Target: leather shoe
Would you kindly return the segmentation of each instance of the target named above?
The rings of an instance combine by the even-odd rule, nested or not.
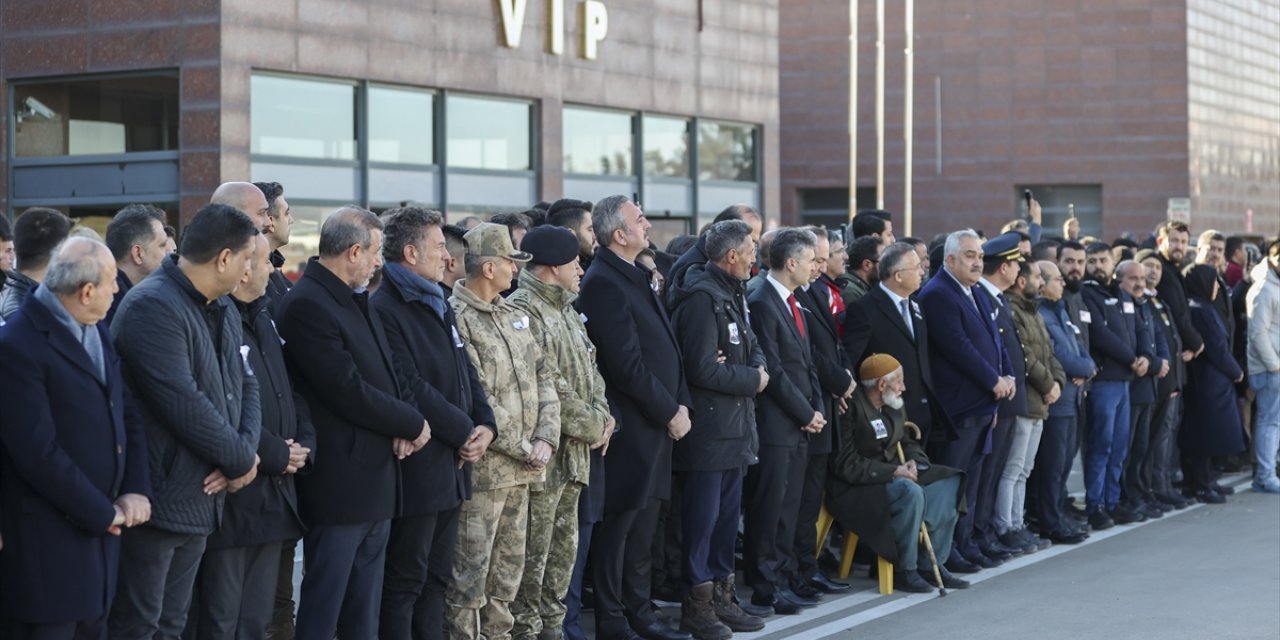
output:
[[[1086,535],[1076,532],[1049,533],[1048,540],[1054,544],[1058,544],[1073,545],[1082,543],[1086,539]]]
[[[964,557],[972,563],[983,568],[994,568],[1003,565],[1005,560],[987,556],[980,551],[976,551],[972,554],[965,554]]]
[[[1155,499],[1177,510],[1185,509],[1195,503],[1194,501],[1177,494],[1171,493],[1159,493],[1155,495]]]
[[[1110,516],[1104,511],[1100,509],[1090,514],[1088,522],[1093,531],[1100,531],[1108,529],[1116,525]]]
[[[939,573],[942,580],[942,586],[948,589],[967,589],[971,586],[968,581],[952,575],[944,566],[939,568]],[[923,579],[930,585],[936,587],[936,580],[932,571],[919,570],[919,575]]]
[[[646,621],[636,621],[643,626],[632,625],[632,630],[639,636],[645,640],[692,640],[693,636],[686,632],[671,627],[657,620],[650,620]]]
[[[1146,520],[1146,516],[1138,512],[1121,505],[1109,510],[1108,514],[1113,521],[1119,525],[1123,525],[1142,522]]]
[[[794,615],[800,613],[802,608],[795,602],[781,599],[774,595],[761,596],[760,594],[753,594],[749,603],[755,607],[769,607],[776,615]]]
[[[1137,511],[1143,515],[1148,519],[1152,520],[1162,518],[1164,515],[1165,511],[1159,507],[1151,503],[1144,503],[1137,508]]]
[[[749,615],[761,618],[766,618],[771,617],[776,614],[773,605],[762,606],[749,601],[738,602],[739,608]]]
[[[783,589],[778,592],[775,597],[780,601],[784,599],[788,599],[802,608],[811,608],[817,606],[818,602],[817,598],[810,598],[802,596],[789,589]]]
[[[1195,493],[1193,497],[1199,502],[1207,504],[1222,504],[1227,501],[1225,496],[1214,491],[1208,490],[1204,491],[1200,491]]]
[[[979,543],[979,548],[982,554],[990,558],[1005,561],[1017,555],[1022,555],[1022,550],[1008,547],[996,541]]]
[[[1236,491],[1233,487],[1222,485],[1217,482],[1211,483],[1210,489],[1222,495],[1227,496],[1233,495]]]
[[[1032,553],[1038,550],[1038,546],[1022,539],[1015,530],[1010,530],[1002,534],[998,538],[1000,544],[1008,548],[1016,549],[1022,554]]]
[[[850,585],[846,583],[831,580],[821,573],[816,573],[813,577],[808,580],[808,586],[821,592],[831,594],[844,593],[850,589]]]
[[[813,600],[816,604],[820,599],[820,591],[815,587],[810,586],[807,584],[797,584],[792,587],[791,591],[801,598]]]
[[[916,571],[908,571],[898,570],[894,572],[894,589],[897,590],[915,593],[928,593],[934,590]]]
[[[946,561],[944,565],[950,572],[962,574],[970,574],[979,572],[982,567],[970,562],[953,550],[950,558]]]

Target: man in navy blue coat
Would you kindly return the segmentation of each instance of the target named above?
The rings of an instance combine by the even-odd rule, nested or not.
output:
[[[115,593],[121,527],[141,524],[149,520],[151,488],[142,426],[135,420],[120,371],[120,361],[101,322],[110,308],[116,287],[116,264],[105,244],[76,237],[66,242],[53,256],[42,284],[0,331],[0,405],[6,408],[0,423],[0,484],[2,491],[2,531],[6,554],[0,572],[5,597],[3,613],[5,638],[104,638],[106,616]]]
[[[936,463],[965,470],[967,476],[966,489],[967,512],[957,523],[951,557],[945,565],[954,573],[973,573],[978,565],[995,566],[992,562],[975,549],[972,543],[973,518],[978,487],[986,455],[990,449],[990,434],[999,401],[1013,396],[1016,390],[1010,361],[1000,336],[990,298],[977,288],[983,269],[983,249],[978,235],[969,229],[949,234],[944,249],[944,267],[921,291],[919,299],[930,335],[929,354],[937,398],[956,427],[956,439],[935,444],[930,456]]]

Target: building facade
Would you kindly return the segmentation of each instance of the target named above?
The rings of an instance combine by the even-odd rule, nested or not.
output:
[[[1141,239],[1168,216],[1172,198],[1176,216],[1188,205],[1192,229],[1274,236],[1280,229],[1280,5],[1272,0],[1135,0],[1075,3],[995,0],[915,1],[914,52],[913,234],[925,238],[956,227],[960,220],[992,232],[1022,212],[1022,192],[1029,187],[1046,208],[1045,228],[1059,232],[1072,204],[1085,233],[1110,239],[1128,231]],[[849,176],[848,122],[850,5],[858,7],[858,207],[876,205],[874,102],[875,4],[872,0],[782,0],[780,36],[783,219],[831,222],[847,215]],[[904,200],[904,2],[886,2],[884,208],[901,213]]]
[[[314,252],[320,219],[336,205],[352,202],[379,209],[410,201],[443,209],[449,217],[524,210],[537,201],[569,197],[592,200],[614,193],[636,194],[654,223],[655,242],[692,231],[728,204],[746,202],[774,212],[779,209],[778,0],[219,0],[5,0],[0,9],[0,209],[12,215],[31,205],[56,206],[76,217],[104,216],[128,202],[151,202],[167,208],[174,223],[189,219],[219,183],[233,180],[280,181],[297,220],[295,252]]]

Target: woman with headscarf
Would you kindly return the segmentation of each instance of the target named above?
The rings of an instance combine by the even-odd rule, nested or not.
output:
[[[1189,363],[1183,424],[1179,437],[1184,477],[1184,493],[1202,502],[1218,504],[1226,501],[1225,496],[1215,488],[1211,472],[1211,457],[1241,453],[1245,448],[1243,430],[1235,401],[1233,383],[1243,379],[1243,372],[1232,356],[1225,324],[1215,308],[1215,299],[1227,292],[1220,290],[1216,269],[1207,265],[1192,265],[1184,274],[1184,286],[1189,302],[1191,322],[1204,339],[1205,351]]]

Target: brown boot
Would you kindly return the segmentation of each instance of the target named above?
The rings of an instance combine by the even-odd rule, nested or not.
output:
[[[733,575],[715,582],[713,598],[713,609],[718,619],[734,632],[751,632],[758,631],[764,628],[765,624],[762,618],[751,615],[742,610],[737,601]]]
[[[714,587],[712,582],[704,582],[691,588],[690,592],[684,596],[682,604],[680,629],[689,633],[697,640],[727,640],[732,637],[732,630],[719,621],[713,608],[712,601]]]

